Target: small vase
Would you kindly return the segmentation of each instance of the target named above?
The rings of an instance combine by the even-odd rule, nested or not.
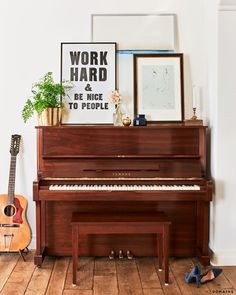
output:
[[[114,126],[121,126],[123,125],[122,120],[123,114],[121,109],[121,105],[120,103],[116,105],[115,112],[113,115],[113,122]]]

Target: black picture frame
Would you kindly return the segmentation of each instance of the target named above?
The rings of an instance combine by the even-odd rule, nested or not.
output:
[[[183,63],[183,53],[158,53],[156,54],[134,54],[134,115],[141,114],[145,114],[148,123],[181,123],[184,119],[184,86]]]

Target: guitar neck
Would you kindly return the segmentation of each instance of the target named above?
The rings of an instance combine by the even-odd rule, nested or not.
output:
[[[16,165],[16,156],[11,156],[10,167],[9,177],[8,192],[8,203],[11,204],[14,202],[15,185],[15,181]]]

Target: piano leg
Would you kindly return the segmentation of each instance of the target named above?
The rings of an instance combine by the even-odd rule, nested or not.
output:
[[[209,238],[209,202],[200,202],[200,200],[197,204],[197,255],[201,263],[205,266],[210,265],[210,259]]]
[[[169,283],[169,225],[165,225],[165,227],[163,231],[163,253],[164,261],[165,279],[165,285],[168,285]]]
[[[163,251],[162,253],[163,248],[162,235],[157,234],[157,239],[158,253],[158,257],[159,271],[163,270],[162,269],[163,263]]]
[[[78,239],[78,226],[76,225],[77,226],[72,226],[72,251],[73,269],[73,284],[75,287],[77,280],[77,276],[78,258]]]
[[[36,250],[34,258],[34,264],[38,266],[39,267],[41,266],[44,259],[45,253],[45,201],[36,201],[36,246]]]

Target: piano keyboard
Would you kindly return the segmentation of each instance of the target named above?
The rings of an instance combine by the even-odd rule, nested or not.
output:
[[[196,185],[50,185],[48,190],[75,190],[82,191],[86,190],[105,191],[134,191],[141,190],[139,191],[148,190],[180,190],[185,191],[192,190],[196,191],[200,190],[200,186]]]

